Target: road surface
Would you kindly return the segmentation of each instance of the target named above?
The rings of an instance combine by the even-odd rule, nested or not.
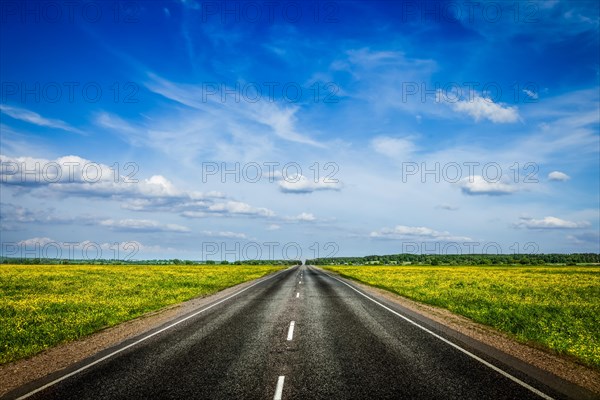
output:
[[[74,366],[66,377],[64,372],[10,393],[9,398],[50,399],[285,399],[515,399],[568,398],[582,395],[568,396],[461,343],[457,345],[444,334],[419,322],[410,323],[393,304],[363,292],[313,267],[301,266],[285,270],[211,305],[172,322],[148,335],[138,337]]]

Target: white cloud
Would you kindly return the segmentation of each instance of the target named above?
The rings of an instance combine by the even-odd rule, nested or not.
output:
[[[571,229],[584,228],[591,225],[587,222],[576,222],[565,220],[552,216],[548,216],[541,219],[536,219],[525,217],[521,217],[519,221],[512,225],[517,228],[538,229]]]
[[[311,213],[302,212],[302,213],[296,216],[292,217],[286,217],[285,219],[289,221],[308,222],[312,222],[316,221],[317,218]]]
[[[113,182],[118,183],[120,177],[109,166],[91,161],[74,155],[63,156],[53,160],[29,157],[9,157],[0,155],[0,181],[3,183],[19,185],[40,186],[50,185],[62,183],[72,183],[76,184],[89,183],[108,183]]]
[[[539,96],[537,93],[527,89],[523,89],[523,92],[530,98],[536,100],[540,97]]]
[[[154,220],[142,219],[123,219],[119,220],[107,219],[99,222],[100,225],[107,227],[113,230],[124,231],[133,231],[156,232],[178,232],[182,233],[191,231],[187,227],[175,224],[162,224]]]
[[[412,141],[408,138],[399,138],[384,136],[380,136],[375,138],[371,141],[371,145],[375,151],[388,157],[400,160],[405,159],[415,151],[416,147]]]
[[[248,239],[247,235],[243,233],[239,233],[228,231],[205,231],[201,232],[206,236],[213,237],[225,238],[234,239]]]
[[[267,228],[267,230],[274,231],[274,230],[278,230],[282,227],[280,225],[274,224],[270,224]]]
[[[566,181],[570,179],[570,176],[562,172],[558,171],[553,171],[548,174],[548,179],[552,181]]]
[[[519,120],[518,108],[514,106],[509,106],[503,103],[495,103],[491,98],[485,97],[475,92],[471,93],[470,98],[455,101],[448,99],[448,95],[445,95],[440,91],[438,95],[438,100],[442,98],[444,102],[452,107],[456,112],[468,114],[477,122],[483,119],[487,119],[494,123],[512,123]]]
[[[216,203],[208,207],[206,211],[218,213],[238,214],[258,216],[271,217],[275,215],[274,212],[266,208],[260,208],[254,207],[242,202],[234,201],[228,201],[226,202]]]
[[[12,118],[27,122],[39,126],[64,130],[70,132],[80,134],[85,134],[84,132],[72,126],[61,120],[45,118],[39,114],[25,109],[3,105],[0,104],[0,111],[4,113]]]
[[[122,201],[121,208],[135,211],[162,211],[180,213],[187,217],[197,218],[209,213],[216,215],[243,215],[265,217],[271,217],[276,214],[271,210],[263,207],[255,207],[245,203],[233,200],[225,201],[220,200],[226,197],[223,193],[212,191],[206,193],[179,189],[172,182],[162,175],[155,175],[145,179],[115,175],[115,171],[108,166],[90,161],[77,156],[62,157],[55,160],[37,159],[29,157],[10,158],[0,155],[1,166],[0,173],[0,182],[18,187],[22,190],[44,190],[60,195],[79,196],[89,198],[106,198]]]
[[[470,195],[505,195],[513,193],[517,191],[517,188],[506,183],[500,182],[492,182],[479,175],[462,178],[458,183],[464,193]]]
[[[319,178],[316,183],[314,179],[310,179],[302,175],[297,175],[293,176],[283,177],[279,178],[278,185],[281,192],[286,193],[294,193],[298,194],[303,193],[311,193],[317,191],[331,190],[338,191],[342,189],[342,184],[337,179],[324,177]]]
[[[141,193],[150,197],[170,197],[181,196],[182,192],[176,188],[169,180],[164,177],[160,175],[155,175],[147,179],[143,180],[145,184],[140,186],[140,191]],[[200,195],[199,197],[204,197]]]
[[[399,225],[393,228],[383,228],[377,231],[370,232],[370,237],[381,239],[407,239],[411,240],[442,241],[472,241],[472,238],[461,236],[455,236],[446,231],[439,231],[426,227],[415,227]]]

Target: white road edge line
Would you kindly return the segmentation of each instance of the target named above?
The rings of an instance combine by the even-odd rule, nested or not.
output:
[[[287,341],[291,341],[293,338],[294,329],[295,325],[295,321],[291,321],[290,325],[288,330]]]
[[[204,312],[230,299],[255,286],[261,283],[269,280],[286,271],[285,269],[275,274],[259,281],[219,301],[165,327],[144,337],[101,358],[83,366],[76,370],[69,373],[46,384],[32,391],[17,398],[16,400],[20,400],[25,399],[54,385],[89,368],[126,350],[179,324]]]
[[[371,301],[401,318],[444,342],[449,345],[481,363],[516,383],[536,394],[542,398],[548,400],[555,400],[555,399],[528,384],[483,359],[448,340],[405,316],[397,312],[372,298],[345,282],[325,272],[322,273],[342,283],[366,298]]]
[[[284,385],[285,376],[279,376],[278,379],[276,387],[275,394],[273,398],[273,400],[282,400],[283,387]]]

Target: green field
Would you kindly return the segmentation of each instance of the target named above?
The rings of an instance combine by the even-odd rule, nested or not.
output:
[[[260,277],[284,268],[280,266],[234,265],[163,266],[131,265],[18,265],[0,264],[0,365],[26,357],[63,342],[70,341],[160,308],[199,296],[212,294],[225,288]]]
[[[480,323],[486,324],[511,335],[521,342],[536,344],[574,357],[583,363],[596,368],[600,367],[600,267],[511,266],[491,267],[458,266],[454,267],[420,266],[323,266],[328,270],[338,273],[342,276],[398,294],[417,301],[444,308]]]

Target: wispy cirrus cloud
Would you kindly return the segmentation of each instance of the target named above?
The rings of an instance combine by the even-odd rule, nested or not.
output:
[[[148,89],[169,99],[197,110],[207,112],[214,118],[225,120],[234,120],[242,124],[247,123],[257,124],[263,128],[267,128],[276,136],[283,140],[317,147],[325,147],[324,143],[316,141],[309,136],[298,131],[296,115],[301,108],[294,105],[282,105],[275,101],[271,102],[263,99],[256,101],[236,101],[224,99],[220,96],[208,95],[209,89],[206,84],[195,85],[191,84],[177,84],[150,73],[150,79],[147,85]],[[239,89],[227,87],[222,91],[234,91]]]
[[[35,112],[26,109],[0,104],[0,112],[5,114],[14,119],[20,120],[37,126],[58,129],[81,135],[87,134],[83,131],[70,125],[62,120],[46,118]]]
[[[445,95],[441,94],[440,96],[446,104],[450,106],[455,112],[470,115],[476,122],[483,120],[488,120],[494,123],[513,123],[519,121],[520,117],[517,107],[493,101],[490,97],[486,97],[476,92],[472,92],[469,98],[452,101],[448,101]]]
[[[538,229],[572,229],[585,228],[590,226],[590,223],[586,221],[581,221],[577,222],[561,219],[557,217],[551,216],[546,216],[546,217],[539,219],[530,218],[526,217],[521,217],[517,223],[513,224],[515,228]]]
[[[106,227],[112,230],[130,232],[172,232],[185,233],[190,232],[190,229],[184,226],[176,224],[163,224],[155,220],[143,219],[121,219],[117,220],[113,219],[100,220],[98,225]]]
[[[453,235],[446,231],[440,231],[427,227],[419,227],[400,225],[398,225],[392,228],[383,228],[379,230],[371,232],[369,236],[376,239],[407,240],[441,241],[472,241],[471,238],[464,236],[459,236]]]

